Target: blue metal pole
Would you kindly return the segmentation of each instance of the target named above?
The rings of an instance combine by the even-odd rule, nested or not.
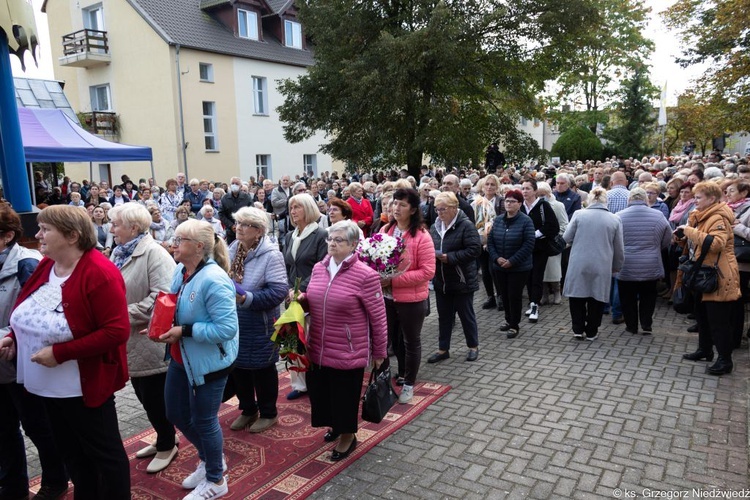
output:
[[[8,40],[6,34],[0,29],[0,170],[5,197],[12,205],[16,212],[30,212],[32,208],[30,191],[27,179],[25,158],[23,146],[10,59]]]

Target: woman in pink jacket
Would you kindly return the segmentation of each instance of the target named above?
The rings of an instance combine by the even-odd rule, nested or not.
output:
[[[340,221],[329,228],[328,255],[314,267],[306,292],[298,299],[309,312],[311,322],[308,337],[308,357],[312,366],[306,377],[311,406],[311,422],[313,427],[330,427],[324,438],[328,443],[340,438],[330,458],[334,461],[344,459],[355,449],[359,407],[365,367],[372,361],[374,368],[378,368],[386,356],[387,335],[384,302],[378,274],[358,259],[354,252],[359,240],[359,229],[352,221]]]
[[[423,227],[421,213],[419,209],[420,199],[417,190],[401,188],[394,192],[392,206],[393,219],[383,228],[382,232],[402,238],[405,242],[409,265],[407,271],[390,280],[381,280],[384,290],[389,339],[398,359],[398,375],[397,384],[404,386],[398,399],[401,404],[409,403],[413,397],[413,389],[421,360],[421,332],[427,308],[427,300],[429,293],[428,284],[434,275],[436,263],[432,237]]]

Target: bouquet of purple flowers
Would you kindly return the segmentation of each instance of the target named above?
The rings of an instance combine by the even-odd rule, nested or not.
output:
[[[378,233],[369,238],[361,240],[356,250],[359,260],[363,262],[378,273],[382,279],[391,279],[408,270],[408,255],[404,241],[401,237],[396,237],[382,233]]]

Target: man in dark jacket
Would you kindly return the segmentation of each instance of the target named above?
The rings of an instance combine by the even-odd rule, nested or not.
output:
[[[227,244],[233,242],[236,237],[235,233],[233,229],[235,222],[233,218],[233,214],[243,207],[248,207],[252,205],[252,199],[250,195],[241,191],[242,183],[240,177],[232,177],[230,183],[230,191],[221,198],[221,209],[219,213],[220,219],[226,230],[226,238]]]
[[[557,200],[565,205],[566,212],[568,216],[568,220],[572,219],[573,213],[582,208],[581,198],[579,194],[573,191],[570,187],[570,177],[564,173],[560,173],[556,178],[554,195]]]
[[[441,190],[445,192],[450,192],[454,193],[458,200],[460,210],[467,216],[472,223],[475,224],[475,216],[474,211],[470,203],[459,194],[460,186],[458,176],[451,174],[444,176]],[[427,218],[426,222],[429,228],[434,224],[437,219],[437,215],[435,209],[435,205],[434,201],[430,201],[428,207]]]

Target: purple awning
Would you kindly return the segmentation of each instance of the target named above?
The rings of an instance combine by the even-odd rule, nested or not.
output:
[[[134,146],[110,142],[85,131],[60,110],[52,109],[18,108],[26,162],[87,162],[98,161],[102,162],[115,161],[151,161],[153,157],[151,147]]]

